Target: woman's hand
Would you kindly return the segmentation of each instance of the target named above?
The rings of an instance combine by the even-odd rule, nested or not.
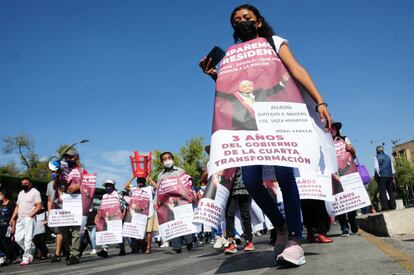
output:
[[[332,119],[330,114],[326,106],[322,104],[323,105],[319,105],[317,109],[318,110],[321,122],[323,122],[325,120],[326,123],[325,128],[330,129],[331,127]]]
[[[214,80],[218,79],[217,78],[217,73],[216,68],[211,65],[212,60],[210,57],[207,61],[207,57],[205,57],[201,59],[199,63],[200,68],[202,69],[204,73],[208,75]]]

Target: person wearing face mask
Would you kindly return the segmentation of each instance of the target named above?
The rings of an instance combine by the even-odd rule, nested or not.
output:
[[[172,153],[168,152],[163,152],[160,156],[160,160],[163,165],[164,169],[158,176],[157,181],[157,185],[159,189],[160,184],[162,181],[171,177],[176,177],[181,175],[186,172],[181,168],[174,165],[174,157]],[[182,243],[184,242],[187,247],[188,252],[193,249],[193,234],[186,234],[188,235],[181,236],[170,240],[172,248],[171,254],[176,254],[182,252]],[[154,202],[154,208],[158,210],[159,204],[156,198]],[[189,197],[187,202],[193,202],[194,198]],[[174,199],[172,196],[168,199]]]
[[[11,232],[15,234],[15,242],[24,250],[23,261],[19,264],[22,266],[29,265],[33,261],[35,249],[35,246],[33,242],[33,236],[36,214],[41,210],[42,202],[39,191],[32,187],[32,184],[29,178],[22,178],[21,183],[22,190],[18,195],[16,206],[10,221],[10,225],[12,226]]]
[[[279,264],[290,266],[299,266],[305,264],[304,251],[300,244],[302,237],[302,231],[301,212],[299,194],[292,167],[274,166],[275,170],[282,192],[285,204],[286,220],[282,215],[262,184],[262,165],[242,167],[243,180],[249,193],[277,229],[277,237],[274,249],[276,259]],[[299,102],[303,99],[297,89],[287,89],[288,85],[293,87],[295,81],[303,86],[316,104],[315,110],[319,115],[320,119],[326,121],[326,127],[330,129],[331,117],[326,104],[306,70],[297,62],[288,46],[288,42],[284,38],[276,36],[272,28],[266,21],[257,8],[247,4],[236,7],[231,14],[230,21],[234,31],[233,36],[235,42],[247,42],[257,38],[262,44],[264,37],[269,43],[275,52],[274,57],[281,61],[286,69],[295,80],[287,82],[284,91],[279,92],[278,96],[283,95],[288,101]],[[213,80],[217,80],[218,72],[212,65],[212,60],[205,57],[200,61],[199,65],[205,74],[209,75]],[[226,125],[226,116],[224,108],[216,108],[213,131],[224,129],[222,125]],[[242,66],[237,72],[237,78],[254,72],[249,66]],[[266,70],[274,72],[283,72],[284,68],[279,66],[277,62],[271,62]],[[275,75],[263,76],[264,78],[274,79]],[[238,54],[233,56],[238,59]]]
[[[144,240],[139,240],[133,239],[131,246],[132,246],[132,251],[136,253],[140,251],[146,254],[150,254],[151,250],[152,232],[158,232],[158,220],[155,212],[152,206],[153,204],[153,200],[155,192],[153,185],[147,186],[146,182],[146,178],[141,177],[137,177],[136,180],[137,186],[132,186],[132,181],[134,177],[124,185],[124,189],[128,191],[131,197],[135,195],[141,195],[145,194],[148,198],[149,202],[148,213],[148,218],[146,230],[146,236]],[[152,179],[148,178],[152,184]],[[145,213],[146,209],[143,209]]]
[[[62,195],[65,193],[74,194],[78,194],[81,192],[80,188],[82,183],[83,177],[88,172],[81,165],[79,154],[76,148],[72,147],[63,154],[62,158],[63,168],[55,180],[53,186],[56,191],[54,194],[55,199],[53,201],[59,205],[62,205]],[[79,264],[81,255],[81,237],[80,226],[63,226],[58,228],[63,237],[63,242],[66,249],[71,251],[67,253],[66,262],[67,265]]]
[[[103,195],[101,204],[105,204],[105,201],[116,201],[119,208],[115,209],[116,211],[113,213],[117,213],[121,212],[121,219],[123,220],[125,216],[127,207],[127,203],[124,199],[122,192],[118,192],[115,186],[115,182],[112,180],[108,180],[104,182],[103,187],[105,188],[106,194]],[[118,244],[118,245],[120,249],[119,256],[124,256],[126,255],[125,248],[125,239],[123,236],[122,241],[123,242]],[[108,257],[106,246],[105,246],[96,254],[101,257],[106,258]],[[101,210],[96,214],[95,221],[97,221],[102,217]]]
[[[15,246],[14,242],[12,241],[10,221],[15,208],[15,203],[9,199],[11,197],[4,190],[0,190],[0,251],[4,252],[6,257],[4,261],[0,266],[5,266],[11,264],[16,259]]]

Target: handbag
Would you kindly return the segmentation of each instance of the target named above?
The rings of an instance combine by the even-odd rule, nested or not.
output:
[[[356,160],[356,164],[358,171],[359,174],[361,178],[364,185],[370,184],[371,178],[369,174],[368,170],[365,165],[361,164],[360,164],[358,160]]]

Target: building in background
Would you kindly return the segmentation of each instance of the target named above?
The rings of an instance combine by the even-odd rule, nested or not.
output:
[[[392,147],[392,154],[394,158],[403,158],[409,161],[412,165],[414,168],[414,140],[412,140],[407,142],[396,145]]]

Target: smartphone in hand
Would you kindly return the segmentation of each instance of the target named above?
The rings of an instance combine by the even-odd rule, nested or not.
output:
[[[206,60],[208,61],[211,57],[211,64],[210,62],[211,67],[216,67],[219,62],[224,58],[225,54],[224,50],[217,46],[215,46],[208,54]]]

